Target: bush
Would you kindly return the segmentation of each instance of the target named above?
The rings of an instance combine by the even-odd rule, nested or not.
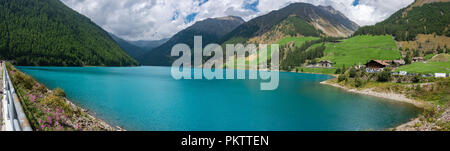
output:
[[[363,86],[364,83],[363,82],[360,78],[356,77],[355,80],[355,87],[359,87]]]
[[[54,91],[54,95],[57,96],[62,97],[66,97],[66,95],[64,91],[65,90],[63,90],[60,88],[56,88]]]
[[[12,76],[10,73],[10,76],[14,79],[16,80],[13,80],[14,85],[17,86],[22,87],[28,90],[31,90],[33,87],[35,83],[34,79],[33,79],[29,76],[25,75],[24,73],[18,72],[13,72]]]
[[[339,82],[345,81],[349,78],[345,75],[339,75],[338,79],[338,83]]]
[[[44,85],[37,83],[35,85],[36,88],[35,88],[37,92],[43,94],[47,93],[47,89]]]
[[[380,82],[387,82],[391,80],[391,71],[387,69],[385,69],[385,70],[379,73],[378,72],[378,77],[377,81]]]
[[[421,81],[421,77],[418,75],[417,75],[413,77],[412,80],[413,83],[419,83]]]
[[[351,68],[349,72],[349,77],[351,78],[355,78],[357,74],[357,70],[355,68]]]
[[[335,72],[335,74],[340,74],[341,73],[341,69],[339,68],[337,68]]]

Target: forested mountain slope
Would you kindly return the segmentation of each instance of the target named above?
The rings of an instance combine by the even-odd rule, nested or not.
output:
[[[11,60],[17,65],[65,66],[123,66],[138,65],[138,62],[121,49],[108,33],[94,23],[88,18],[78,13],[66,6],[58,0],[0,0],[0,58],[4,59]]]

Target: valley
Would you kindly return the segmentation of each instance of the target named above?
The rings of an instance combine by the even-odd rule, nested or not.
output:
[[[0,59],[5,60],[10,74],[33,130],[51,131],[66,130],[124,130],[120,127],[132,130],[223,130],[227,131],[240,130],[284,130],[288,131],[309,130],[450,130],[449,118],[450,100],[450,0],[417,0],[376,23],[361,26],[333,7],[303,3],[289,3],[280,8],[261,13],[255,12],[253,17],[240,16],[225,10],[227,16],[211,16],[200,14],[201,19],[194,19],[198,14],[185,15],[184,24],[180,25],[176,15],[168,19],[176,28],[170,37],[160,37],[156,40],[125,39],[132,29],[113,31],[122,25],[102,26],[58,0],[39,1],[35,0],[0,1]],[[180,58],[171,55],[172,48],[177,44],[186,44],[192,53],[195,47],[203,47],[213,43],[223,47],[228,44],[257,44],[268,44],[267,52],[259,52],[260,46],[254,54],[245,54],[245,65],[225,59],[235,58],[235,54],[223,54],[224,65],[213,67],[221,69],[229,65],[235,65],[243,73],[262,68],[248,65],[259,62],[259,54],[268,53],[267,63],[272,62],[270,44],[279,44],[279,64],[275,69],[280,69],[279,88],[268,91],[257,91],[260,85],[270,79],[237,80],[233,81],[200,78],[193,81],[171,77],[170,66]],[[213,56],[190,58],[199,62],[198,67],[204,66]],[[194,36],[203,36],[200,45],[194,44]],[[94,117],[91,113],[98,113],[99,118],[105,119],[110,125]],[[163,31],[154,30],[154,36]],[[149,30],[157,25],[148,24]],[[112,21],[104,19],[100,23]],[[346,93],[340,89],[357,94]],[[406,125],[398,126],[409,121]]]

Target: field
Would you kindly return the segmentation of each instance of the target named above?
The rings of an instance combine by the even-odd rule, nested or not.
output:
[[[327,48],[325,52],[326,53],[325,57],[320,58],[320,60],[329,60],[333,62],[335,67],[341,67],[345,64],[347,67],[358,63],[364,64],[370,60],[374,59],[381,60],[391,60],[400,59],[401,55],[397,48],[396,44],[394,40],[391,36],[357,36],[344,40],[340,43],[326,43]]]
[[[294,42],[296,44],[294,45],[298,47],[302,45],[303,45],[304,42],[313,40],[317,40],[320,38],[314,37],[299,37],[301,38],[297,37],[288,37],[284,38],[277,42],[277,44],[280,44],[280,46],[284,45],[290,42]]]
[[[423,74],[432,73],[450,73],[450,62],[429,62],[425,63],[421,62],[417,62],[412,64],[404,66],[403,66],[395,70],[396,71],[406,71],[409,73],[419,73]]]
[[[336,69],[320,68],[304,68],[300,67],[296,69],[298,69],[298,72],[311,73],[327,74],[331,75],[335,74],[336,70]]]

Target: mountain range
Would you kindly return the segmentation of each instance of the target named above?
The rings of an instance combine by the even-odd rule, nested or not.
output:
[[[238,17],[228,17],[208,19],[198,22],[192,26],[178,33],[166,43],[137,59],[143,64],[148,65],[165,66],[170,64],[175,58],[169,56],[171,48],[176,44],[181,43],[185,43],[192,47],[193,45],[193,37],[196,35],[203,35],[203,45],[211,43],[217,43],[221,44],[228,43],[268,43],[276,41],[286,36],[316,36],[346,37],[351,35],[360,27],[350,20],[341,13],[331,7],[319,6],[315,6],[311,4],[303,3],[293,3],[284,8],[253,19],[247,22]]]
[[[166,66],[170,65],[175,58],[170,57],[170,53],[173,46],[180,43],[184,43],[188,45],[193,49],[194,41],[194,36],[202,36],[203,41],[203,45],[214,43],[218,43],[223,36],[245,22],[242,18],[233,16],[229,16],[225,17],[215,18],[210,18],[197,22],[191,26],[181,31],[176,34],[165,43],[149,52],[137,58],[141,63],[145,65]]]
[[[335,10],[331,7],[317,6],[305,3],[293,3],[279,10],[273,11],[265,15],[257,17],[240,26],[224,37],[221,42],[226,43],[233,43],[240,42],[238,43],[254,42],[268,42],[275,41],[285,36],[320,36],[343,37],[349,36],[360,27],[358,25],[350,20],[341,13]],[[269,41],[253,40],[251,38],[270,39]]]
[[[167,42],[170,39],[154,40],[145,40],[133,41],[129,41],[122,39],[111,33],[109,33],[111,36],[117,43],[122,49],[134,58],[138,58],[143,55],[151,51],[155,48]]]

